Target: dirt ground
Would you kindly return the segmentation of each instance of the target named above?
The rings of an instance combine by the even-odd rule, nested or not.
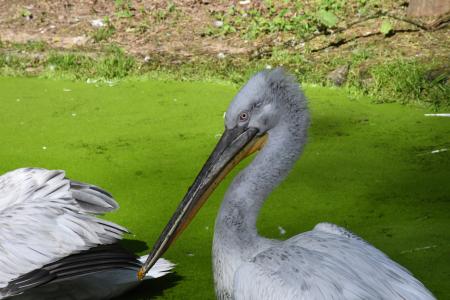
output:
[[[210,56],[225,56],[253,57],[265,52],[270,52],[273,47],[285,47],[292,51],[304,51],[315,57],[341,55],[358,47],[371,47],[372,51],[382,55],[421,56],[426,57],[449,56],[450,51],[448,26],[434,31],[421,30],[415,25],[398,20],[394,22],[396,33],[388,38],[378,33],[382,19],[378,18],[362,22],[343,32],[325,35],[320,35],[307,43],[309,51],[305,51],[305,43],[291,34],[277,32],[254,39],[246,39],[237,33],[225,35],[205,35],[207,30],[217,25],[215,16],[226,11],[231,5],[244,9],[256,9],[263,4],[259,1],[241,1],[177,0],[170,2],[158,0],[136,0],[132,1],[120,0],[80,0],[76,1],[60,0],[35,1],[31,0],[0,0],[0,38],[1,42],[24,43],[31,41],[42,41],[57,49],[84,49],[89,51],[99,49],[102,43],[94,41],[93,36],[97,30],[110,24],[115,29],[106,42],[118,44],[129,53],[142,58],[157,55],[186,58],[205,55]],[[406,8],[402,1],[385,1],[380,9],[392,11],[399,16],[405,16]],[[346,24],[358,19],[358,15],[349,15]]]
[[[227,9],[225,4],[206,4],[207,1],[173,1],[177,11],[175,16],[156,22],[151,12],[164,11],[167,5],[167,1],[134,1],[131,11],[134,17],[126,18],[117,17],[117,11],[114,1],[96,0],[62,1],[44,1],[22,0],[14,1],[0,0],[0,32],[1,40],[17,43],[24,43],[31,40],[36,41],[44,41],[56,48],[72,48],[77,47],[96,48],[95,44],[90,37],[97,28],[90,23],[95,20],[103,20],[106,16],[110,19],[116,29],[115,34],[108,40],[122,46],[130,53],[144,55],[155,53],[167,53],[182,56],[189,56],[197,54],[215,54],[219,53],[240,54],[245,53],[253,47],[252,43],[246,43],[237,38],[210,38],[202,36],[205,24],[212,24],[213,20],[211,16],[211,11]],[[142,30],[138,28],[144,21],[146,27]]]

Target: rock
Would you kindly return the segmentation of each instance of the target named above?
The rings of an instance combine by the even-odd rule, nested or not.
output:
[[[35,53],[30,55],[33,61],[33,64],[38,64],[44,61],[45,59],[45,58],[44,54],[40,53]]]
[[[368,63],[364,62],[358,66],[358,76],[360,80],[364,80],[372,77],[370,73],[370,69],[371,65]]]
[[[94,19],[96,20],[91,20],[91,22],[90,22],[93,27],[97,28],[104,27],[105,25],[102,19]]]
[[[450,1],[446,0],[410,0],[407,12],[408,16],[419,17],[440,16],[450,12]]]
[[[76,36],[68,39],[68,44],[74,46],[72,45],[78,46],[82,46],[86,44],[88,42],[89,38],[87,36],[83,35],[81,36]]]
[[[349,66],[348,65],[344,65],[339,67],[338,68],[331,72],[327,75],[327,80],[328,80],[332,83],[337,86],[341,86],[342,85],[346,82],[349,70]]]
[[[424,75],[425,80],[430,81],[428,82],[445,83],[449,84],[450,74],[450,65],[444,65],[444,66],[437,68],[432,69],[426,72]]]
[[[25,72],[29,75],[37,75],[41,73],[42,73],[43,69],[43,67],[42,66],[38,66],[36,67],[27,67],[25,70]]]
[[[222,27],[224,23],[222,22],[224,21],[217,20],[215,21],[214,21],[213,25],[218,28]]]

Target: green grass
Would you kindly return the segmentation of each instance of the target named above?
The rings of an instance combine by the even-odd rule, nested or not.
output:
[[[127,238],[148,242],[149,246],[154,242],[214,145],[223,129],[222,115],[237,89],[231,85],[195,82],[123,81],[113,85],[29,78],[0,78],[0,137],[0,173],[27,166],[64,169],[69,177],[99,185],[114,194],[122,208],[116,213],[108,214],[106,218],[126,226],[134,233]],[[351,100],[342,90],[314,87],[306,87],[312,118],[309,142],[302,157],[289,177],[270,197],[263,209],[258,224],[260,233],[271,238],[285,238],[310,229],[319,222],[329,221],[346,227],[370,242],[411,271],[441,300],[450,294],[449,234],[450,206],[449,201],[450,151],[430,154],[435,149],[449,148],[450,123],[448,119],[424,117],[425,109],[395,104],[371,104],[367,99]],[[175,275],[146,284],[122,299],[150,299],[153,294],[158,299],[214,299],[211,266],[211,246],[214,222],[219,204],[232,173],[218,189],[190,226],[164,256],[177,264]],[[126,242],[130,248],[145,253],[140,244]],[[277,226],[281,226],[288,232],[281,237]]]
[[[448,81],[449,71],[444,72],[432,79],[427,76],[429,69],[426,65],[421,64],[414,60],[398,60],[398,61],[377,65],[371,71],[373,80],[373,84],[364,89],[367,93],[382,102],[395,102],[406,103],[422,101],[438,108],[439,106],[446,107],[450,107],[450,85]]]
[[[109,18],[110,17],[104,17],[103,21],[105,25],[104,26],[97,29],[93,32],[91,34],[93,41],[97,43],[108,40],[111,37],[115,34],[116,30],[114,26],[111,22]],[[126,14],[126,13],[127,12],[123,13]],[[120,11],[123,12],[125,11]]]
[[[248,75],[269,66],[285,65],[302,82],[326,86],[330,84],[327,79],[327,74],[341,65],[350,65],[348,80],[344,86],[350,95],[369,96],[374,103],[394,102],[428,107],[436,111],[444,111],[450,108],[450,89],[448,68],[442,60],[423,61],[418,59],[403,59],[399,57],[367,67],[366,62],[372,58],[374,49],[357,49],[348,57],[338,57],[323,61],[308,60],[303,53],[293,53],[283,48],[274,48],[268,56],[248,61],[242,58],[227,57],[223,60],[212,57],[200,57],[184,61],[180,64],[173,64],[177,57],[157,56],[153,57],[147,62],[126,53],[116,44],[105,44],[98,53],[86,53],[82,51],[64,52],[52,50],[42,52],[48,46],[43,43],[26,43],[28,44],[0,45],[0,76],[37,76],[55,79],[73,79],[86,81],[94,79],[107,80],[129,77],[160,78],[188,81],[226,81],[241,84],[245,81]],[[28,55],[17,53],[18,50],[29,52]],[[440,74],[429,76],[440,69]],[[146,30],[145,24],[140,24],[144,27],[138,30]]]
[[[265,35],[284,33],[289,34],[299,40],[308,39],[318,32],[326,32],[330,29],[337,28],[339,22],[355,14],[362,16],[379,11],[379,4],[377,0],[361,1],[354,3],[348,3],[344,0],[319,0],[306,2],[304,1],[277,1],[268,0],[261,1],[260,5],[253,7],[231,5],[226,11],[211,11],[212,17],[219,21],[223,22],[222,26],[217,27],[213,26],[206,27],[204,31],[204,35],[217,36],[224,36],[232,34],[237,34],[243,38],[252,40]]]

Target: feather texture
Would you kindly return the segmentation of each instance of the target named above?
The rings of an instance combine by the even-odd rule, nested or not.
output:
[[[301,234],[259,253],[249,262],[242,264],[237,271],[234,278],[234,299],[297,299],[301,300],[338,299],[403,299],[416,300],[435,299],[429,291],[403,267],[394,262],[381,252],[360,238],[345,229],[329,223],[321,223],[316,226],[314,230]],[[250,285],[246,285],[250,279],[254,282]]]
[[[100,219],[94,216],[117,209],[118,205],[109,193],[98,187],[66,179],[64,171],[27,168],[10,172],[0,176],[0,299],[20,294],[37,287],[42,287],[34,291],[42,295],[62,295],[66,292],[70,294],[69,290],[62,290],[56,287],[76,285],[87,282],[87,278],[96,277],[112,284],[118,280],[123,288],[137,284],[136,272],[142,265],[141,261],[117,244],[123,234],[128,232],[126,228],[105,220]],[[169,262],[162,260],[147,278],[159,277],[167,273],[174,266]],[[123,275],[115,275],[108,279],[111,270]],[[129,276],[128,280],[120,276]],[[26,295],[35,296],[33,292]]]

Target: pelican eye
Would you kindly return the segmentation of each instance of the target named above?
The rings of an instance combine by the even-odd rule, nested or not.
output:
[[[246,111],[242,112],[241,112],[239,116],[239,120],[240,122],[244,122],[248,120],[249,116],[248,112],[244,112]]]

